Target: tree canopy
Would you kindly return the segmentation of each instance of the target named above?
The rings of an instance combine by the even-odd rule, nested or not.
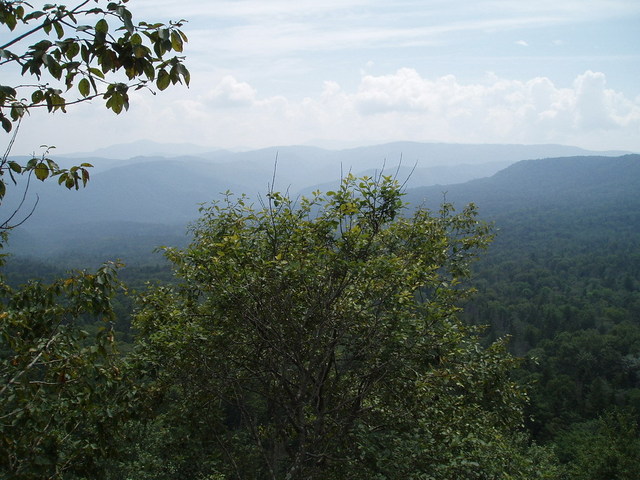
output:
[[[201,220],[192,228],[193,242],[186,250],[167,249],[182,285],[151,290],[145,297],[135,324],[142,334],[138,362],[149,376],[148,397],[160,414],[154,427],[162,436],[145,435],[140,450],[165,457],[164,467],[175,479],[217,474],[224,478],[284,479],[343,478],[449,479],[454,478],[536,478],[536,473],[517,452],[520,444],[512,434],[522,422],[521,410],[524,394],[508,377],[513,362],[500,342],[487,349],[480,348],[473,332],[457,320],[458,302],[470,292],[463,285],[473,258],[491,241],[490,227],[477,220],[473,205],[456,215],[447,204],[438,213],[420,209],[405,217],[400,187],[390,177],[376,179],[347,177],[338,191],[296,201],[277,193],[269,194],[267,202],[257,210],[242,197],[204,208]],[[159,470],[148,475],[164,478]],[[180,441],[189,431],[189,443]]]
[[[0,477],[14,479],[69,478],[73,475],[98,475],[102,460],[113,448],[116,433],[109,427],[116,417],[124,416],[128,407],[127,395],[120,396],[117,387],[122,379],[110,321],[113,315],[110,301],[118,285],[114,277],[114,265],[107,265],[94,274],[81,272],[48,285],[34,282],[14,291],[0,281],[0,293],[3,303],[0,312],[0,452]],[[83,316],[90,316],[104,322],[93,341],[77,322]]]
[[[0,477],[17,480],[73,478],[104,478],[105,461],[117,445],[115,425],[128,417],[135,387],[124,388],[121,358],[115,349],[111,298],[118,287],[114,265],[106,265],[95,273],[79,272],[47,285],[34,281],[15,289],[9,287],[0,274]],[[58,4],[45,4],[40,10],[23,0],[0,0],[0,30],[3,34],[0,49],[0,66],[3,72],[0,88],[0,123],[9,140],[0,162],[0,205],[5,196],[9,179],[15,185],[17,175],[27,175],[26,190],[32,177],[42,181],[54,177],[67,188],[78,188],[89,180],[89,163],[63,169],[45,153],[21,163],[9,156],[20,122],[34,108],[46,108],[48,112],[66,111],[67,106],[100,98],[116,115],[129,107],[129,89],[156,88],[162,91],[172,84],[189,82],[189,73],[180,56],[169,56],[173,52],[181,53],[187,38],[180,29],[182,21],[169,24],[134,22],[125,0],[107,3],[100,0],[79,1],[73,8]],[[0,225],[0,248],[4,245],[8,230],[23,222],[15,217],[24,204],[24,195],[16,210],[7,214]],[[9,85],[5,84],[12,74],[27,78]],[[101,325],[91,334],[82,327],[95,322]]]

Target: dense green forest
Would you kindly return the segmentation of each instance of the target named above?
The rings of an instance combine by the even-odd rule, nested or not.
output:
[[[270,211],[256,211],[241,202],[209,210],[191,232],[192,245],[167,251],[174,268],[158,254],[133,262],[118,273],[127,286],[112,301],[117,344],[134,376],[121,381],[146,395],[111,407],[119,444],[105,446],[115,462],[95,468],[108,478],[256,478],[280,478],[288,468],[292,478],[348,478],[413,478],[412,473],[425,472],[437,478],[510,478],[635,479],[640,455],[640,201],[636,198],[637,162],[624,158],[581,163],[585,169],[620,169],[603,189],[602,172],[564,190],[560,177],[575,184],[575,175],[554,175],[549,162],[541,161],[514,165],[489,182],[484,190],[472,183],[471,193],[481,204],[495,193],[497,181],[524,195],[510,197],[503,191],[504,203],[486,201],[491,230],[471,232],[475,213],[424,211],[430,222],[439,218],[459,230],[448,232],[450,242],[465,231],[482,244],[495,234],[486,253],[467,265],[466,248],[452,246],[440,277],[420,286],[427,318],[435,314],[446,323],[430,323],[421,355],[448,359],[412,364],[410,349],[402,352],[392,370],[401,381],[394,392],[388,378],[374,389],[390,417],[367,417],[359,426],[375,429],[357,434],[344,422],[348,411],[316,410],[319,404],[307,404],[297,427],[284,427],[274,411],[295,411],[297,403],[286,406],[287,386],[298,385],[295,374],[277,389],[278,383],[254,384],[237,371],[212,369],[205,365],[242,364],[255,355],[250,371],[282,379],[283,371],[269,370],[270,361],[286,366],[287,353],[262,346],[269,337],[259,328],[254,339],[231,323],[213,339],[201,317],[242,318],[245,308],[255,308],[260,322],[286,321],[271,326],[275,338],[288,342],[304,332],[287,330],[301,305],[323,312],[324,298],[334,298],[322,285],[335,274],[313,275],[338,265],[316,263],[324,258],[312,235],[326,243],[328,230],[347,220],[331,220],[322,228],[312,221],[322,197],[299,209],[285,197],[273,196]],[[343,252],[345,265],[384,280],[382,289],[353,285],[374,298],[400,301],[391,291],[396,268],[385,239],[362,265],[356,259],[360,248]],[[29,279],[52,281],[64,275],[64,260],[47,264],[37,259],[12,258],[3,268],[9,283],[15,286]],[[331,192],[329,205],[344,205],[341,212],[355,208],[363,194],[392,194],[383,185],[351,182],[342,192]],[[266,237],[262,247],[255,229],[242,230],[240,219],[260,222],[260,216],[284,236],[276,248],[276,237]],[[409,370],[430,377],[430,395],[412,394],[406,380]],[[535,186],[536,192],[518,183],[545,169],[560,185]],[[338,382],[357,379],[338,375],[326,385],[340,398],[351,390]],[[333,426],[320,435],[336,439],[324,444],[312,439],[320,417]],[[333,355],[366,345],[348,343],[367,331],[342,339]],[[348,232],[367,217],[363,210],[350,210]],[[243,338],[253,347],[244,353],[224,349]],[[103,321],[85,317],[85,330],[98,332]],[[371,351],[367,364],[375,363],[394,350]],[[367,297],[358,297],[348,318],[357,318]],[[416,325],[408,324],[392,335],[417,335]],[[212,263],[220,249],[228,253],[231,264]],[[453,186],[447,196],[463,203],[468,199]],[[554,159],[560,171],[575,163],[576,159]],[[391,348],[388,331],[372,344]],[[224,300],[214,289],[241,288]],[[432,378],[457,378],[454,390]],[[274,444],[259,444],[277,433],[286,435]],[[383,208],[378,212],[394,225],[395,214]],[[135,414],[133,418],[116,414],[123,404]],[[457,387],[465,392],[457,404],[451,396]],[[337,437],[359,447],[357,453],[338,442]],[[370,248],[368,237],[357,230],[356,238]],[[295,463],[302,458],[323,458],[319,463]],[[358,209],[386,206],[389,201],[362,205]],[[379,228],[376,220],[368,226],[375,239]],[[294,353],[311,342],[310,338],[294,345]],[[318,318],[330,322],[333,306]],[[425,238],[432,247],[438,242],[430,231]],[[429,412],[431,420],[413,416],[419,411]],[[397,199],[415,198],[418,193],[411,191]],[[359,375],[373,375],[383,372],[362,370]],[[306,441],[293,446],[303,431]],[[263,265],[259,248],[266,248]],[[446,343],[432,343],[439,335]],[[463,280],[469,267],[471,279]]]
[[[5,287],[8,322],[3,324],[3,356],[9,394],[3,401],[2,437],[7,453],[1,467],[13,478],[59,477],[64,478],[295,478],[488,478],[543,478],[555,469],[552,452],[530,445],[520,429],[525,393],[511,377],[514,361],[500,341],[482,349],[472,327],[465,326],[457,316],[471,262],[490,240],[491,232],[472,206],[458,213],[445,204],[437,215],[422,208],[405,217],[400,186],[389,177],[374,179],[349,176],[338,190],[297,201],[271,191],[264,206],[256,209],[241,197],[206,208],[200,221],[192,227],[192,243],[185,249],[166,250],[177,281],[149,288],[138,300],[133,322],[136,332],[135,347],[127,356],[114,353],[118,343],[109,327],[95,328],[100,322],[123,327],[109,298],[122,286],[114,280],[114,264],[94,273],[80,273],[48,285],[32,282],[16,290]],[[76,317],[87,331],[77,330]],[[95,329],[96,343],[89,341]]]
[[[470,323],[487,325],[486,341],[509,334],[511,351],[524,358],[518,373],[520,383],[527,385],[531,401],[527,409],[527,428],[539,443],[554,445],[561,461],[570,463],[581,472],[579,478],[633,478],[640,452],[638,417],[640,409],[640,218],[637,201],[629,194],[629,203],[618,204],[614,207],[591,204],[589,209],[579,205],[566,212],[530,212],[527,216],[500,217],[501,232],[489,254],[477,266],[474,283],[479,293],[464,307],[464,318]]]

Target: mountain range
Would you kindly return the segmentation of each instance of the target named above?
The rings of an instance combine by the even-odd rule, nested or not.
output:
[[[26,212],[40,198],[33,215],[11,235],[9,250],[17,254],[43,257],[80,255],[84,257],[146,256],[159,244],[182,244],[186,242],[185,225],[197,218],[199,205],[221,198],[223,192],[245,193],[255,199],[272,188],[296,196],[317,189],[325,191],[335,187],[341,175],[351,172],[357,175],[383,173],[394,175],[405,184],[407,201],[414,205],[426,203],[434,209],[445,198],[459,206],[472,201],[478,204],[483,215],[490,217],[519,209],[524,212],[534,207],[559,208],[563,205],[578,204],[629,202],[629,192],[640,191],[640,160],[638,155],[617,156],[625,152],[591,152],[572,147],[552,145],[461,145],[401,142],[336,151],[304,146],[278,147],[246,152],[212,151],[195,155],[175,157],[140,156],[128,159],[107,159],[89,154],[85,157],[53,157],[61,166],[88,161],[95,165],[88,188],[69,192],[50,182],[32,182],[27,195]],[[10,213],[20,198],[20,188],[14,188],[1,208]]]

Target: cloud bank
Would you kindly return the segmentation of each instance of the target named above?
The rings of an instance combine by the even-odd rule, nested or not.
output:
[[[130,142],[144,138],[161,142],[187,142],[221,148],[257,148],[276,145],[307,144],[361,145],[398,141],[473,143],[569,144],[591,149],[640,151],[640,96],[632,98],[608,87],[605,74],[586,70],[567,85],[558,85],[543,75],[525,81],[503,78],[489,72],[481,82],[465,82],[452,75],[429,78],[410,68],[401,68],[391,73],[375,75],[362,72],[357,81],[348,88],[333,80],[324,81],[314,94],[297,98],[293,95],[261,95],[259,88],[229,73],[219,76],[205,85],[187,90],[173,90],[160,98],[136,91],[130,111],[120,116],[111,115],[100,104],[80,106],[66,114],[49,115],[37,111],[24,122],[14,154],[29,154],[41,144],[56,145],[62,151],[89,151],[109,144]],[[101,141],[90,135],[77,136],[78,132],[98,123]]]
[[[488,73],[482,83],[463,83],[452,75],[430,79],[409,68],[403,68],[385,75],[362,75],[358,87],[350,91],[334,81],[326,81],[321,92],[298,101],[281,96],[261,97],[257,89],[231,75],[226,75],[195,100],[175,104],[185,117],[197,118],[210,142],[217,145],[231,141],[238,146],[251,137],[252,146],[307,142],[320,138],[368,143],[396,140],[497,143],[567,143],[593,148],[606,148],[616,144],[621,148],[638,149],[638,135],[640,131],[640,98],[631,99],[607,87],[605,74],[588,70],[575,78],[570,86],[557,86],[547,77],[538,77],[525,81],[506,79]]]

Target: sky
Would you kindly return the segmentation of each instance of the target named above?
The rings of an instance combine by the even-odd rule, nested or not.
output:
[[[640,2],[634,0],[229,0],[129,0],[134,21],[188,20],[183,29],[190,39],[184,51],[192,80],[190,87],[176,86],[154,95],[144,90],[132,94],[130,111],[117,116],[98,102],[68,108],[67,114],[34,112],[24,121],[11,153],[24,155],[38,150],[40,144],[55,145],[59,152],[87,151],[142,139],[170,143],[188,142],[213,148],[248,149],[279,145],[307,144],[336,148],[399,141],[474,143],[564,144],[599,150],[626,150],[640,152]]]

